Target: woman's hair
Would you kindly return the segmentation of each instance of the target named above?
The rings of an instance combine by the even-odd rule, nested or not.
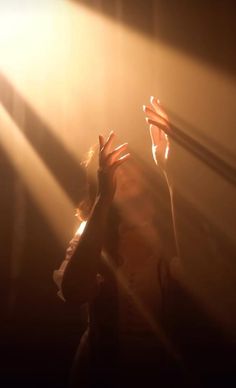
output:
[[[85,175],[85,181],[84,188],[81,195],[82,197],[77,206],[77,214],[76,214],[81,221],[86,221],[88,218],[95,200],[97,192],[97,180],[98,158],[98,145],[96,144],[91,146],[86,155],[84,160],[81,163],[82,168],[84,169]]]

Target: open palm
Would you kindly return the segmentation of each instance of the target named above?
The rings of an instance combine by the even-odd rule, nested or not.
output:
[[[149,126],[152,145],[152,151],[154,160],[157,165],[161,168],[163,172],[166,172],[167,161],[169,156],[170,145],[169,140],[167,133],[170,129],[168,118],[167,114],[160,105],[159,101],[153,97],[150,98],[151,106],[144,106],[143,109],[146,115],[146,121],[151,125]]]

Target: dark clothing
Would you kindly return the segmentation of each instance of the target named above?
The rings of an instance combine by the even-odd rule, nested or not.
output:
[[[175,358],[165,346],[160,338],[150,330],[142,333],[127,333],[126,337],[122,334],[122,344],[120,341],[120,336],[118,324],[118,299],[117,280],[115,275],[107,265],[103,265],[100,272],[103,280],[99,282],[98,287],[97,296],[89,307],[89,328],[83,336],[76,356],[72,374],[72,387],[87,387],[91,388],[100,387],[122,387],[126,388],[135,386],[142,387],[161,386],[170,387],[174,385],[183,387],[191,386],[185,383],[185,376],[181,362]],[[156,276],[161,276],[158,272]]]

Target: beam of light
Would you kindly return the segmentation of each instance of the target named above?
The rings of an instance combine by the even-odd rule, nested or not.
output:
[[[103,252],[102,258],[103,260],[113,273],[114,273],[119,285],[125,294],[129,296],[134,304],[134,305],[150,329],[157,338],[163,345],[168,353],[175,359],[180,363],[182,363],[181,357],[175,348],[159,323],[152,313],[147,307],[140,297],[135,291],[131,290],[128,284],[127,280],[122,271],[122,268],[118,269],[112,262],[107,255]]]
[[[156,156],[157,146],[153,144],[152,147],[152,155],[154,160],[157,166],[157,164],[158,164]]]
[[[74,207],[63,190],[58,184],[42,161],[27,141],[21,130],[15,125],[11,118],[0,104],[0,124],[1,128],[0,133],[0,141],[11,162],[35,201],[48,221],[52,229],[61,243],[65,245],[68,240],[68,230],[71,230],[72,224],[72,215],[74,211]]]
[[[87,221],[82,221],[78,228],[76,232],[76,235],[81,236],[85,228]]]
[[[80,159],[80,153],[85,144],[94,143],[97,132],[107,128],[114,128],[125,141],[129,141],[141,157],[146,158],[144,148],[149,142],[141,108],[151,94],[160,97],[164,105],[174,113],[178,112],[180,118],[173,123],[211,149],[218,145],[219,152],[225,160],[231,161],[231,155],[235,153],[235,141],[230,128],[235,128],[234,102],[236,97],[235,82],[215,69],[161,42],[152,40],[141,34],[112,21],[80,5],[64,1],[31,1],[28,10],[19,2],[0,2],[0,69],[35,110],[52,129],[65,146],[76,158]],[[215,225],[233,239],[236,224],[234,213],[235,191],[219,178],[204,164],[200,163],[182,149],[177,151],[176,165],[178,169],[176,176],[177,186],[188,200]],[[221,293],[215,284],[216,272],[212,274],[212,264],[206,262],[203,271],[200,264],[192,263],[190,284],[205,306],[211,309],[222,321],[230,319],[228,305],[217,302]],[[230,276],[226,272],[223,261],[217,264],[218,273],[224,272],[224,285]],[[198,264],[199,276],[205,276],[205,284],[200,286],[196,276],[194,284],[195,268]],[[199,257],[191,257],[191,251],[188,261],[198,263]],[[234,279],[231,271],[230,285]],[[199,181],[203,182],[200,188]]]
[[[165,158],[167,161],[168,157],[169,151],[169,146],[167,146],[165,153]]]
[[[106,64],[110,53],[106,49],[109,38],[113,33],[113,24],[85,7],[76,5],[68,1],[52,1],[25,3],[21,7],[15,3],[0,4],[0,68],[16,89],[32,107],[37,114],[44,120],[66,148],[79,160],[84,144],[94,143],[98,128],[98,122],[102,121],[105,113],[104,108]],[[107,126],[101,124],[102,128]]]

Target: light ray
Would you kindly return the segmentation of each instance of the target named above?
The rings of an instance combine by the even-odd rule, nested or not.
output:
[[[112,264],[112,260],[110,260],[108,256],[103,252],[103,259],[106,264],[115,275],[119,285],[125,294],[129,296],[134,304],[137,310],[143,318],[153,333],[159,340],[163,345],[168,353],[175,359],[180,363],[182,363],[181,357],[173,345],[156,318],[153,314],[147,307],[140,297],[139,297],[135,291],[131,290],[128,285],[127,280],[122,272],[122,269],[118,269]]]
[[[18,1],[0,3],[0,68],[13,85],[46,123],[66,148],[79,160],[85,148],[96,141],[97,132],[110,128],[117,129],[121,138],[131,143],[141,157],[146,158],[144,150],[149,141],[141,108],[150,94],[156,95],[174,113],[178,112],[181,119],[176,119],[175,125],[210,148],[218,145],[223,158],[231,162],[231,155],[235,153],[235,140],[231,128],[235,127],[234,103],[236,95],[235,80],[203,62],[167,45],[113,21],[79,4],[63,1],[31,1],[28,12]],[[235,190],[185,150],[176,148],[177,186],[196,209],[200,210],[213,224],[233,240],[236,223],[235,214]],[[231,319],[227,301],[230,292],[224,294],[215,286],[217,277],[212,271],[212,263],[206,263],[203,270],[199,264],[199,257],[192,257],[191,251],[188,258],[192,271],[191,286],[209,311],[209,306],[222,321]],[[233,290],[233,270],[228,275],[223,256],[218,263],[217,272],[223,275],[225,287],[228,282]],[[194,278],[197,264],[200,278],[205,276],[205,284],[199,286],[198,277]],[[16,165],[16,156],[10,149],[10,138],[8,144],[8,152]],[[226,295],[222,303],[217,302],[222,295]],[[60,235],[65,233],[60,227]],[[17,128],[12,135],[19,132]]]
[[[66,244],[68,240],[68,231],[72,229],[73,219],[74,207],[66,194],[48,170],[46,166],[27,141],[21,130],[17,127],[3,107],[0,104],[0,124],[1,128],[0,133],[0,141],[11,162],[19,175],[25,184],[28,190],[48,221],[61,243]]]

